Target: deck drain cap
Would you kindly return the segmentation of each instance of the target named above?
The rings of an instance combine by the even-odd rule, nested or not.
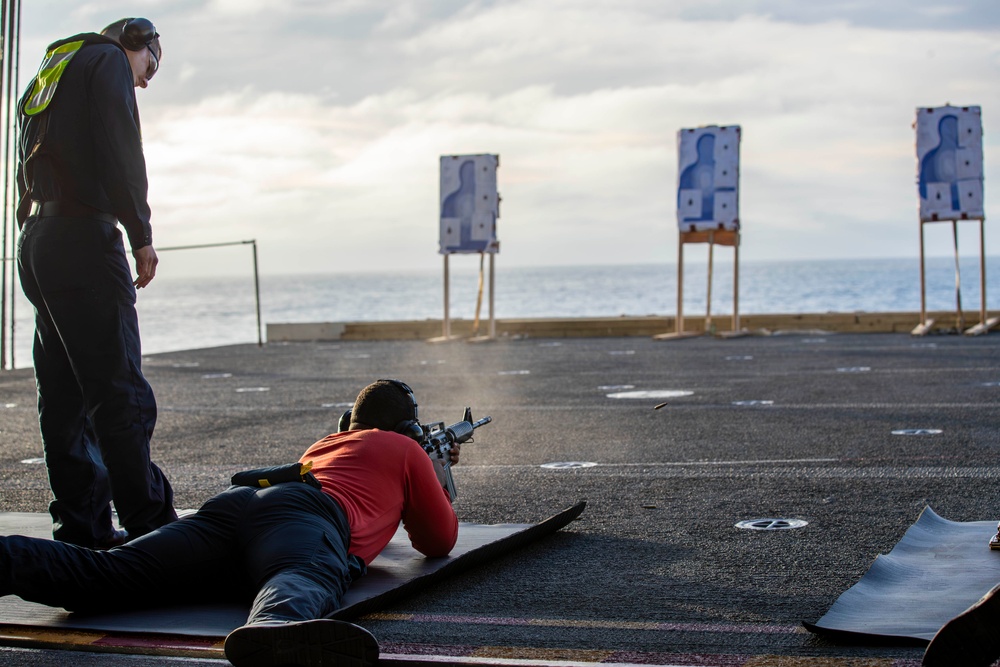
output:
[[[766,518],[758,518],[739,522],[734,526],[741,529],[767,531],[786,530],[800,528],[808,525],[808,522],[798,519]]]
[[[586,468],[598,466],[596,462],[590,462],[571,461],[567,462],[555,462],[543,464],[540,467],[547,469],[565,469]]]

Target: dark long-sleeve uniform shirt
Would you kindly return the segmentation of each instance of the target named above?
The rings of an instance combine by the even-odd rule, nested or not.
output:
[[[73,57],[60,78],[55,95],[45,111],[33,117],[20,113],[21,131],[17,171],[19,195],[35,201],[52,201],[83,205],[114,216],[124,225],[132,250],[153,244],[147,195],[148,186],[132,70],[123,48],[113,41],[95,34],[85,34],[61,40],[50,47],[81,39],[88,41]],[[45,115],[49,115],[42,145],[25,170],[25,160],[32,152]],[[30,84],[18,109],[22,108],[31,88]]]

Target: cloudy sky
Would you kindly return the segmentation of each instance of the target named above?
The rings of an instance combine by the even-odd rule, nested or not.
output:
[[[438,267],[438,158],[444,154],[498,153],[501,200],[499,265],[674,263],[676,259],[677,129],[713,124],[742,126],[740,215],[743,226],[741,261],[919,256],[913,120],[917,106],[979,105],[983,108],[987,219],[1000,218],[1000,4],[995,0],[489,0],[93,0],[30,0],[22,13],[21,83],[26,84],[50,41],[136,14],[152,19],[163,37],[164,61],[150,88],[139,91],[156,247],[257,239],[264,274]],[[161,254],[161,271],[224,272],[245,267],[245,254],[221,250]],[[928,254],[953,253],[950,223],[927,226]],[[959,225],[963,255],[978,255],[978,223]],[[992,221],[987,230],[987,253],[1000,256],[1000,232]]]

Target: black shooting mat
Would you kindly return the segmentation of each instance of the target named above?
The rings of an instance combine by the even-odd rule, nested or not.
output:
[[[943,518],[926,506],[919,517],[889,554],[880,554],[860,581],[841,595],[822,618],[814,623],[803,623],[810,631],[843,641],[888,638],[929,641],[943,625],[973,604],[1000,582],[1000,552],[989,549],[989,541],[997,532],[997,521],[955,522]]]
[[[332,618],[352,618],[373,612],[404,596],[412,594],[459,571],[482,564],[526,545],[565,526],[583,512],[586,503],[581,502],[537,524],[508,524],[486,525],[460,522],[457,544],[448,557],[428,559],[411,548],[404,528],[400,527],[390,543],[369,567],[366,575],[354,583],[345,596],[342,607]],[[179,635],[193,637],[222,638],[245,622],[250,608],[231,604],[187,606],[132,610],[109,614],[80,614],[25,601],[15,596],[0,597],[0,625],[21,626],[51,630],[72,630]],[[0,535],[16,534],[46,538],[51,537],[51,520],[47,514],[17,513],[0,513]]]

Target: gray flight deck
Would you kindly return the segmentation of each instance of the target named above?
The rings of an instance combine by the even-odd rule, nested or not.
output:
[[[160,408],[153,455],[174,484],[178,508],[192,508],[222,488],[237,469],[294,461],[305,447],[330,432],[361,386],[382,376],[403,379],[414,387],[423,421],[458,421],[465,406],[493,418],[464,449],[456,471],[458,518],[474,523],[537,522],[583,499],[589,504],[580,519],[553,536],[358,621],[379,637],[384,654],[647,664],[846,664],[864,657],[917,665],[923,650],[918,646],[837,644],[803,631],[800,620],[815,621],[864,574],[878,553],[889,552],[927,504],[946,519],[963,521],[1000,519],[1000,335],[967,337],[810,333],[796,335],[663,341],[634,337],[499,340],[491,343],[353,342],[246,345],[152,355],[143,362]],[[0,510],[43,512],[49,497],[37,431],[31,369],[0,373]],[[141,656],[73,655],[72,665],[220,664],[207,661]],[[58,650],[0,649],[2,664],[66,665],[66,654]],[[808,525],[788,530],[745,530],[734,525],[751,519],[795,519]]]

